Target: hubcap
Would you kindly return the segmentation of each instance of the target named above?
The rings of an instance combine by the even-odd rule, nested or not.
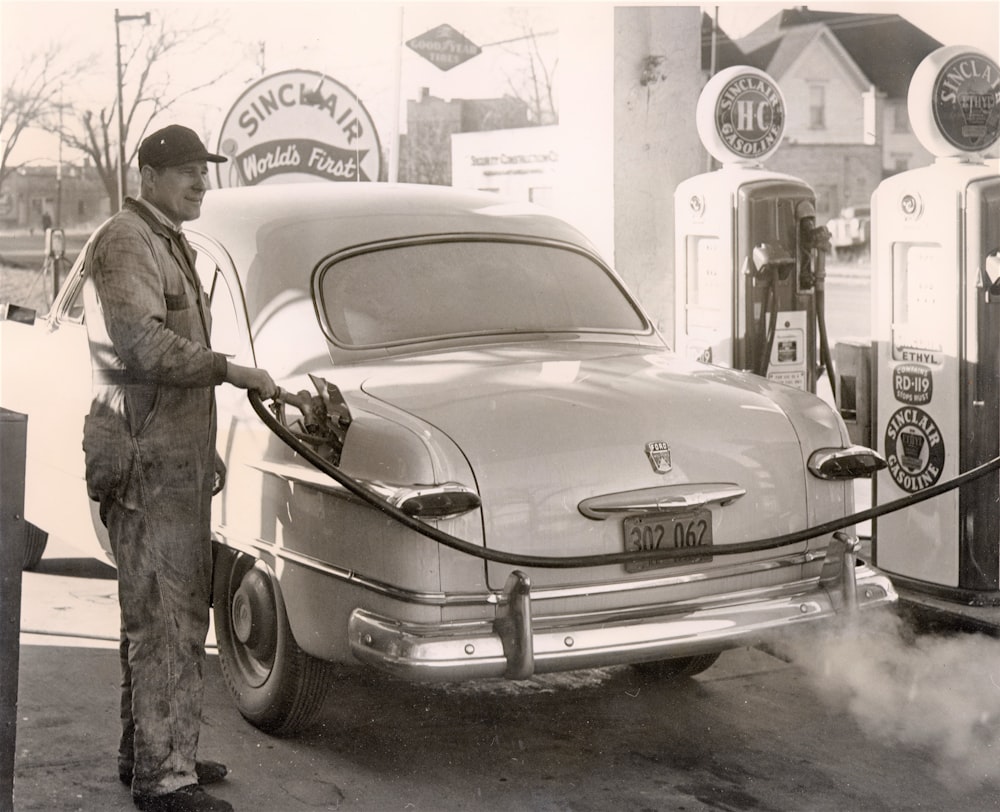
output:
[[[237,640],[245,646],[248,654],[260,662],[267,663],[273,659],[277,634],[277,615],[273,591],[268,574],[256,566],[246,573],[233,596],[231,607],[232,629]]]
[[[248,644],[253,627],[252,612],[250,607],[249,600],[244,590],[241,588],[234,597],[233,602],[233,612],[232,610],[234,632],[238,640],[244,644]]]

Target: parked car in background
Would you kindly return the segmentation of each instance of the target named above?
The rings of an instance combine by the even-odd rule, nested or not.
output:
[[[831,219],[826,225],[831,234],[831,245],[833,249],[835,258],[842,260],[860,259],[870,252],[871,214],[870,205],[847,207],[842,209],[838,217]]]
[[[220,387],[218,448],[228,467],[228,485],[214,501],[215,623],[223,674],[244,717],[265,730],[286,734],[309,724],[327,695],[334,666],[367,666],[413,680],[524,679],[535,673],[628,664],[666,680],[704,671],[726,648],[759,644],[793,629],[817,629],[856,609],[866,613],[896,600],[890,580],[856,557],[854,539],[829,532],[791,541],[783,537],[852,514],[854,477],[870,474],[880,461],[873,451],[853,446],[838,414],[817,397],[755,376],[676,358],[617,275],[577,230],[544,210],[487,195],[442,188],[329,183],[209,191],[201,218],[185,227],[213,310],[212,346],[239,362],[267,368],[287,393],[342,400],[336,447],[326,452],[338,472],[414,520],[411,527],[364,499],[309,461],[306,451],[280,439],[239,389]],[[29,414],[28,519],[42,529],[107,545],[83,486],[82,419],[89,405],[89,364],[79,289],[87,270],[79,260],[48,315],[32,324],[3,323],[4,405]],[[301,431],[312,419],[289,398],[278,410]],[[420,531],[425,525],[468,546],[453,548]],[[56,385],[39,387],[38,368]]]

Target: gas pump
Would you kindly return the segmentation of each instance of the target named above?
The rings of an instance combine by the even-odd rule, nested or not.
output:
[[[880,443],[889,465],[875,481],[874,502],[879,505],[918,492],[1000,455],[1000,176],[996,162],[983,158],[1000,136],[1000,67],[985,54],[960,45],[936,50],[917,67],[908,92],[908,109],[914,133],[936,158],[933,164],[885,179],[873,195],[873,442]],[[912,507],[877,519],[873,526],[873,559],[900,587],[927,597],[974,606],[1000,606],[1000,478],[996,473]]]
[[[684,180],[675,190],[675,351],[687,357],[729,367],[749,370],[775,381],[809,391],[816,391],[819,358],[832,370],[822,317],[824,257],[830,234],[815,223],[815,193],[802,179],[766,170],[761,164],[778,148],[785,127],[785,101],[776,83],[763,71],[748,66],[736,66],[717,73],[704,87],[695,110],[698,133],[707,151],[722,164],[721,169]]]

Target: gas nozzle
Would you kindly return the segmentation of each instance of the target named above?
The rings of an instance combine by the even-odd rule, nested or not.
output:
[[[322,378],[310,374],[309,377],[317,393],[312,395],[307,389],[294,393],[279,389],[271,405],[271,410],[277,419],[300,440],[308,444],[332,464],[338,465],[348,429],[352,421],[351,413],[338,387]],[[300,418],[288,420],[285,409],[286,404],[299,410]]]
[[[745,264],[744,270],[756,279],[764,278],[772,273],[776,273],[777,277],[782,280],[786,279],[795,266],[795,259],[787,249],[780,243],[761,243],[753,247],[751,256]]]

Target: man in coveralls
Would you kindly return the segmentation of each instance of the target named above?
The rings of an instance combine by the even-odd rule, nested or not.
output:
[[[140,199],[126,199],[122,210],[104,226],[88,248],[84,297],[94,376],[94,397],[84,430],[88,491],[99,504],[116,560],[121,611],[122,733],[118,759],[120,780],[131,785],[135,805],[142,810],[232,810],[230,803],[209,794],[200,786],[223,779],[227,770],[221,763],[196,761],[202,703],[204,648],[209,622],[212,558],[210,535],[211,497],[224,484],[225,468],[215,449],[216,419],[214,386],[226,382],[270,398],[278,391],[267,371],[234,364],[210,349],[210,308],[195,270],[195,255],[180,229],[181,223],[198,218],[207,184],[207,163],[227,160],[208,152],[193,130],[173,124],[144,138],[138,153],[141,181]]]

